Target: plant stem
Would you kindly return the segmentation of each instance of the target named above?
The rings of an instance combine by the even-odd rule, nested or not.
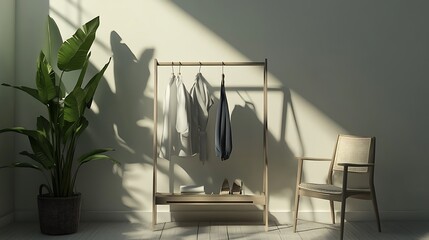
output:
[[[55,126],[55,155],[57,182],[57,187],[61,189],[62,175],[61,169],[63,168],[62,163],[63,161],[61,151],[62,153],[61,146],[61,130],[60,120],[62,108],[61,103],[61,87],[62,79],[64,72],[65,71],[62,71],[60,77],[57,90],[57,110],[55,114],[55,121],[53,122]],[[55,195],[61,194],[57,188],[54,192],[54,196]]]

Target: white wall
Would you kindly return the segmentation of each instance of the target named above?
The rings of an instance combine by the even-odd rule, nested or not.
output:
[[[330,156],[337,133],[377,136],[377,154],[376,185],[381,215],[383,219],[420,219],[429,217],[429,208],[425,200],[429,197],[424,185],[429,179],[427,172],[429,165],[425,152],[427,142],[429,115],[427,109],[428,96],[427,67],[429,34],[426,27],[429,17],[426,13],[429,3],[421,1],[364,1],[354,2],[332,1],[207,1],[203,2],[175,1],[105,1],[101,4],[88,1],[57,1],[43,5],[17,0],[17,65],[23,70],[17,71],[17,83],[32,83],[35,63],[42,39],[39,33],[48,12],[57,22],[64,38],[69,37],[79,25],[99,15],[101,23],[95,44],[92,49],[92,65],[99,70],[111,55],[113,60],[97,93],[96,106],[89,115],[90,127],[81,144],[82,150],[108,146],[115,148],[114,157],[123,162],[122,169],[113,168],[109,163],[93,163],[81,171],[78,186],[84,197],[83,209],[87,217],[119,218],[131,220],[150,220],[152,185],[153,60],[168,61],[260,61],[268,57],[269,81],[269,143],[270,211],[277,220],[287,220],[293,204],[296,169],[295,155]],[[224,70],[236,91],[228,91],[234,127],[234,154],[230,160],[221,163],[212,152],[209,162],[202,166],[196,159],[174,159],[174,169],[169,168],[169,163],[161,161],[158,189],[169,190],[173,182],[175,188],[184,183],[205,184],[209,191],[217,191],[224,177],[232,179],[242,177],[249,193],[261,191],[259,152],[260,134],[248,130],[261,128],[261,93],[248,88],[249,84],[257,88],[263,73],[257,69],[236,69],[228,68]],[[16,182],[16,212],[23,218],[34,213],[38,181],[31,181],[18,171]],[[17,94],[17,124],[32,127],[36,110],[28,111],[29,99]],[[372,208],[368,202],[349,201],[348,210],[372,219]],[[202,68],[211,85],[217,102],[220,68]],[[326,201],[303,201],[302,209],[314,213],[329,211]],[[307,179],[324,179],[326,175],[320,166],[308,167]],[[181,69],[189,88],[198,68]],[[169,67],[160,71],[160,86],[164,86],[171,71]],[[246,101],[254,103],[256,115],[244,108]],[[17,142],[17,151],[27,146],[24,139]]]
[[[7,0],[0,3],[0,31],[3,35],[0,38],[0,83],[13,83],[15,79],[15,74],[14,70],[15,62],[15,55],[14,51],[15,47],[15,1],[11,0]],[[0,197],[0,226],[13,220],[14,201],[13,180],[13,169],[2,169],[0,172]],[[0,128],[7,127],[12,127],[14,123],[14,91],[5,87],[0,87],[0,100],[1,106]],[[0,165],[7,165],[12,163],[14,159],[12,135],[10,134],[0,134]]]
[[[16,59],[15,69],[16,85],[23,85],[35,88],[36,61],[41,48],[45,32],[45,24],[49,10],[49,0],[43,0],[41,1],[15,1],[16,27],[15,55]],[[42,178],[38,172],[28,169],[15,169],[14,193],[15,209],[15,219],[22,219],[19,214],[24,211],[28,211],[32,212],[33,217],[37,217],[35,210],[37,205],[36,197],[38,192],[38,187],[42,183]],[[31,97],[24,93],[19,91],[15,91],[15,126],[21,126],[33,130],[36,126],[36,117],[42,114],[46,114],[42,106]],[[24,150],[31,150],[27,137],[15,135],[15,155],[18,160],[26,160],[27,158],[18,154],[20,152]]]

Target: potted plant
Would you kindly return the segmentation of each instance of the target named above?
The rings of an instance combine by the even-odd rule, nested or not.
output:
[[[28,94],[46,107],[48,117],[42,116],[37,117],[35,130],[30,130],[20,127],[1,129],[0,133],[12,132],[28,136],[32,152],[26,151],[19,152],[31,160],[27,162],[16,162],[7,167],[30,168],[40,171],[46,177],[46,183],[41,185],[39,189],[38,201],[40,226],[42,233],[55,235],[60,234],[68,234],[77,232],[80,215],[80,193],[75,191],[76,177],[81,166],[91,161],[109,159],[118,165],[118,162],[104,153],[113,149],[108,148],[96,149],[80,156],[75,158],[75,152],[79,138],[89,124],[85,116],[85,110],[90,107],[98,85],[106,69],[110,63],[110,59],[98,73],[88,80],[85,76],[91,54],[89,50],[94,41],[99,22],[99,17],[92,19],[75,32],[73,36],[62,43],[56,52],[55,45],[55,34],[61,38],[58,28],[54,20],[49,16],[47,26],[47,48],[40,52],[37,63],[37,69],[35,82],[36,88],[21,86],[13,86],[5,83],[1,85],[15,88]],[[63,79],[64,73],[78,70],[80,73],[74,84],[74,88],[69,92],[65,89]],[[53,66],[57,60],[58,70],[54,70]]]

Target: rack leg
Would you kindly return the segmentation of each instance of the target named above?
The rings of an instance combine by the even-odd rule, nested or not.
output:
[[[155,204],[153,205],[152,216],[152,230],[155,231],[155,229],[157,222],[157,205]]]
[[[263,222],[264,220],[265,229],[266,233],[268,230],[268,219],[269,221],[268,216],[268,209],[267,205],[264,205]]]

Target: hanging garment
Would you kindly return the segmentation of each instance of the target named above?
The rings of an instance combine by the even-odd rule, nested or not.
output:
[[[192,146],[192,140],[191,121],[192,115],[191,111],[192,105],[191,95],[190,95],[182,81],[180,73],[177,77],[177,111],[176,126],[176,130],[178,134],[178,141],[176,147],[176,151],[178,156],[182,156],[184,157],[193,155]]]
[[[210,95],[209,91],[207,87],[206,80],[200,72],[196,76],[195,82],[192,87],[190,93],[193,101],[192,108],[192,149],[193,153],[199,153],[199,157],[201,161],[207,160],[207,134],[206,130],[209,114],[209,110],[214,102]]]
[[[191,156],[192,154],[190,138],[191,130],[190,125],[191,113],[190,109],[191,105],[191,98],[182,81],[180,76],[175,76],[173,75],[166,89],[163,110],[164,122],[162,136],[160,146],[160,150],[159,157],[170,160],[172,156]]]
[[[228,104],[225,91],[224,82],[224,74],[222,74],[221,88],[220,95],[219,105],[216,118],[215,133],[215,146],[216,156],[221,158],[221,160],[226,160],[229,158],[232,151],[232,135],[230,119]]]
[[[166,88],[164,101],[163,108],[163,118],[164,116],[162,136],[160,144],[160,150],[159,157],[169,160],[172,154],[172,149],[173,145],[172,143],[178,141],[174,138],[178,136],[171,130],[175,129],[176,120],[177,104],[177,93],[176,78],[174,73],[171,78],[169,83]]]

